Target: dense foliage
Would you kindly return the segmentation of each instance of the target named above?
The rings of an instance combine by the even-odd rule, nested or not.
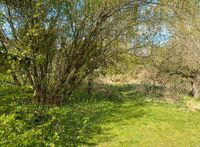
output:
[[[199,0],[66,0],[0,0],[0,146],[93,146],[97,145],[104,146],[161,146],[165,145],[174,146],[200,146],[199,133],[199,116],[200,104],[196,98],[200,98],[200,31],[199,27],[200,17],[199,13],[200,4]]]
[[[11,75],[16,85],[23,85],[28,82],[34,89],[34,93],[35,101],[39,103],[61,103],[67,99],[72,93],[82,82],[87,76],[93,74],[96,70],[100,70],[115,62],[121,54],[120,53],[125,48],[124,43],[128,41],[130,34],[134,34],[134,15],[131,15],[134,9],[135,2],[131,1],[122,1],[116,0],[108,2],[109,1],[92,1],[88,0],[84,1],[75,0],[75,1],[62,0],[57,2],[52,0],[46,1],[19,1],[13,2],[5,0],[0,2],[1,30],[1,54],[3,67],[5,67]]]
[[[80,144],[86,143],[93,135],[97,134],[101,130],[98,124],[111,114],[110,113],[114,106],[111,102],[107,101],[91,102],[83,101],[76,104],[64,105],[59,107],[53,106],[48,106],[32,104],[30,99],[31,93],[31,89],[27,87],[22,88],[6,87],[1,87],[0,94],[1,99],[0,102],[1,105],[0,110],[0,146],[36,146],[76,146]],[[74,96],[78,99],[83,98],[83,93],[78,93]],[[90,96],[86,94],[84,98],[89,100]],[[98,95],[95,96],[97,99]]]

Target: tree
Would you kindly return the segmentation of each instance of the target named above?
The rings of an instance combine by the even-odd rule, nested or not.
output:
[[[199,46],[200,42],[199,37],[200,33],[199,26],[199,0],[182,0],[178,1],[160,0],[156,5],[156,7],[150,7],[150,14],[147,18],[152,19],[154,23],[151,21],[148,22],[150,23],[140,24],[140,28],[142,28],[140,40],[138,42],[138,49],[135,54],[138,56],[145,65],[149,65],[159,71],[157,74],[164,73],[173,76],[175,75],[186,79],[191,82],[192,92],[193,97],[199,97],[199,74],[200,53]],[[162,36],[166,38],[160,42],[159,41]],[[154,11],[151,10],[154,9]]]
[[[28,79],[29,83],[32,85],[34,93],[34,101],[41,103],[61,103],[69,97],[75,89],[77,89],[85,78],[96,70],[103,68],[117,60],[120,55],[121,48],[125,48],[122,44],[128,40],[129,34],[134,38],[133,33],[127,33],[127,31],[134,32],[134,27],[135,23],[134,19],[135,15],[132,14],[135,2],[131,0],[114,0],[110,1],[104,0],[61,0],[57,1],[53,0],[39,0],[35,1],[31,0],[26,0],[22,1],[18,0],[14,1],[6,0],[2,0],[0,3],[1,31],[1,48],[6,51],[5,54],[5,58],[11,72],[16,83],[20,86],[23,79]]]
[[[174,4],[172,9],[170,9],[174,11],[171,12],[173,16],[170,19],[166,24],[172,35],[171,39],[168,42],[164,47],[162,51],[162,56],[157,56],[159,57],[161,62],[157,66],[161,73],[167,73],[171,76],[176,75],[185,79],[189,80],[191,83],[192,90],[191,92],[193,97],[198,98],[200,95],[199,91],[199,87],[200,59],[200,50],[199,46],[200,42],[199,37],[200,34],[199,29],[199,10],[198,8],[199,2],[194,0],[195,1],[183,1]]]
[[[200,64],[200,60],[199,35],[200,35],[197,29],[193,28],[195,30],[191,31],[192,28],[190,28],[191,26],[188,27],[185,23],[186,27],[184,27],[180,30],[177,33],[178,36],[174,38],[171,42],[170,46],[170,50],[168,47],[168,52],[166,55],[166,57],[161,65],[161,68],[165,71],[169,72],[171,76],[172,75],[178,75],[189,80],[190,80],[192,87],[192,94],[195,98],[199,97],[199,76],[200,70],[199,72]],[[179,26],[180,28],[180,24],[179,22]]]

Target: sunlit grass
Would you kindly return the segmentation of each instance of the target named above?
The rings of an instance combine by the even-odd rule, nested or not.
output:
[[[107,122],[102,125],[104,131],[101,135],[97,135],[94,139],[98,146],[103,147],[139,147],[137,146],[146,147],[196,147],[200,146],[200,112],[190,112],[180,108],[175,105],[171,104],[155,103],[151,102],[147,102],[136,104],[132,101],[127,101],[119,107],[113,114],[111,118]]]
[[[191,102],[191,98],[185,97],[173,104],[160,100],[156,93],[151,95],[147,93],[136,93],[134,88],[130,86],[110,86],[106,87],[116,94],[108,93],[98,93],[88,94],[83,91],[79,91],[73,95],[71,101],[61,106],[41,105],[37,105],[32,103],[30,98],[31,94],[31,88],[25,88],[1,87],[0,96],[0,146],[31,146],[35,145],[42,146],[87,146],[110,147],[200,147],[200,112],[190,108],[191,106],[195,106],[200,103],[196,101]],[[189,100],[190,104],[189,107],[187,105]],[[119,95],[119,98],[114,97]]]

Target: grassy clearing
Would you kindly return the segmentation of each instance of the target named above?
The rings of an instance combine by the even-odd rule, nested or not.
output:
[[[200,112],[197,111],[195,112],[188,111],[183,101],[179,102],[176,104],[172,104],[161,102],[156,102],[153,100],[146,97],[130,95],[131,89],[126,90],[128,91],[122,91],[125,101],[119,105],[108,119],[102,126],[103,130],[102,134],[98,135],[94,137],[93,141],[97,143],[96,146],[103,147],[122,147],[120,146],[129,147],[139,147],[137,146],[146,147],[192,147],[196,147],[200,146],[200,133],[199,135],[200,127]]]
[[[136,92],[134,86],[108,86],[107,88],[112,90],[115,94],[101,93],[97,93],[90,95],[80,91],[75,94],[70,102],[62,106],[40,106],[32,104],[30,98],[30,88],[25,88],[1,87],[0,94],[0,146],[88,146],[111,147],[118,147],[125,146],[129,147],[139,146],[143,147],[148,146],[158,147],[162,146],[171,147],[183,146],[188,147],[196,147],[200,146],[200,111],[190,111],[186,105],[189,98],[186,98],[180,101],[176,104],[171,104],[159,101],[160,93],[153,93],[148,95],[147,93]]]
[[[162,146],[171,147],[184,146],[189,147],[200,146],[200,133],[199,135],[200,127],[200,112],[185,112],[174,106],[168,105],[170,104],[165,104],[147,103],[143,105],[133,105],[130,101],[125,103],[113,114],[112,118],[109,118],[109,121],[102,125],[104,132],[100,135],[95,138],[95,142],[98,142],[97,146],[103,146],[101,147],[107,146],[111,147],[124,146],[132,147],[133,146],[142,146],[140,147],[149,146],[158,147]]]

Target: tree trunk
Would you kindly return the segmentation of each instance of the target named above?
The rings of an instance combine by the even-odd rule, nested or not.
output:
[[[35,103],[42,104],[48,103],[47,95],[45,90],[40,87],[42,86],[38,86],[34,88],[34,91],[33,100]]]
[[[21,86],[21,84],[16,75],[15,72],[12,72],[12,77],[14,82],[17,86]]]
[[[200,94],[199,96],[199,90],[198,83],[197,79],[192,79],[192,96],[195,98],[199,98]]]
[[[91,94],[92,93],[93,83],[93,79],[91,75],[88,79],[87,90],[88,94]]]

